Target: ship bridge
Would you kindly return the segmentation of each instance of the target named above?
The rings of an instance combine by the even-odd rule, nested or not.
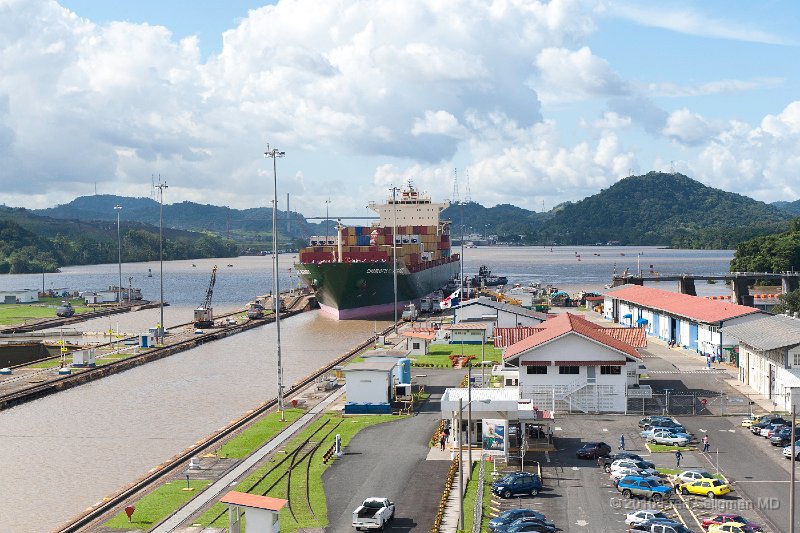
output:
[[[410,183],[398,196],[390,197],[386,203],[380,203],[370,202],[367,207],[380,215],[379,226],[388,227],[395,225],[395,219],[397,226],[437,226],[440,221],[440,213],[449,206],[449,202],[439,203],[432,203],[430,196],[426,194],[420,194]]]

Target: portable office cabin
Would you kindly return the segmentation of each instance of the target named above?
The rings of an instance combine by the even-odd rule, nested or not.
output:
[[[394,389],[397,382],[396,372],[397,362],[393,360],[369,360],[363,362],[355,363],[345,366],[342,370],[345,376],[346,398],[344,414],[391,413],[391,403],[394,399]]]

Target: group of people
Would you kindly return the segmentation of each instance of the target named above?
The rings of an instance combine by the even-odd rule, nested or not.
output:
[[[440,444],[440,448],[441,450],[445,450],[445,446],[449,438],[450,430],[449,426],[446,426],[443,430],[441,434],[439,442]]]

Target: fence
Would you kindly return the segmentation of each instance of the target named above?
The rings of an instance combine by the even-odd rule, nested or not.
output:
[[[476,488],[476,496],[474,512],[474,516],[472,532],[475,533],[481,533],[481,527],[483,508],[483,500],[485,472],[485,463],[483,453],[480,460],[480,467],[478,481]]]
[[[664,392],[654,393],[649,397],[628,397],[627,402],[627,413],[632,414],[653,415],[715,415],[719,416],[732,415],[747,415],[752,412],[753,404],[748,397],[740,394],[731,394],[711,392],[701,393],[688,393],[676,394],[666,391]]]

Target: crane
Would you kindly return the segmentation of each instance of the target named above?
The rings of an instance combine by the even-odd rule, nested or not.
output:
[[[210,280],[203,303],[194,311],[195,328],[208,328],[213,326],[213,310],[211,307],[212,296],[216,278],[217,266],[214,265],[211,272],[211,276]]]

